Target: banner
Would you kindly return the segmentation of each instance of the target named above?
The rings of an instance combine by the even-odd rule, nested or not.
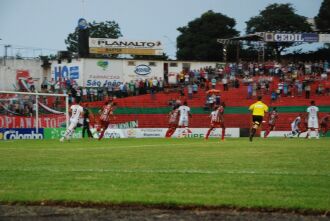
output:
[[[55,80],[56,81],[62,81],[66,79],[70,79],[76,81],[78,85],[81,85],[82,81],[82,76],[81,78],[82,72],[82,63],[79,61],[73,61],[70,63],[55,64],[55,63],[51,65],[51,78]]]
[[[59,139],[64,136],[66,129],[67,128],[44,128],[44,138],[47,139]],[[82,138],[82,128],[76,128],[74,131],[73,135],[72,133],[72,138]],[[85,135],[88,136],[86,131]]]
[[[291,133],[291,131],[271,131],[269,135],[267,136],[270,137],[280,137],[284,138],[284,135]],[[299,137],[301,138],[305,138],[307,136],[307,132],[302,132],[304,133],[301,133]],[[265,131],[261,131],[260,136],[263,137],[264,137]],[[311,136],[314,137],[315,137],[315,132],[313,131],[311,131]],[[326,135],[326,137],[330,137],[330,131],[328,131]],[[320,135],[321,137],[321,133],[319,130]],[[294,137],[297,138],[297,135]]]
[[[319,35],[316,33],[279,33],[267,32],[266,34],[265,32],[264,41],[267,42],[319,42]]]
[[[35,117],[31,117],[13,116],[8,116],[0,115],[0,128],[31,128],[35,127],[36,123],[35,121]],[[39,128],[55,128],[60,127],[65,124],[66,120],[66,118],[64,114],[62,115],[58,115],[39,117]]]
[[[89,52],[93,54],[123,54],[142,55],[162,55],[163,53],[163,51],[161,50],[149,49],[129,48],[90,48]]]
[[[319,34],[319,42],[322,43],[330,43],[330,34]]]
[[[83,86],[90,87],[100,87],[120,84],[124,82],[124,78],[122,72],[122,61],[115,61],[107,59],[86,59],[85,58],[84,63]]]
[[[134,128],[138,128],[138,121],[136,120],[134,121],[130,121],[122,123],[115,124],[111,124],[110,123],[109,128],[116,129],[123,129]]]
[[[147,55],[162,55],[163,51],[163,46],[161,42],[162,41],[149,41],[133,40],[119,39],[97,38],[89,38],[89,44],[90,50],[89,48],[90,53],[99,54],[124,54]]]
[[[168,128],[138,128],[136,129],[126,129],[125,132],[125,137],[132,138],[161,138],[165,137],[166,132]],[[182,128],[178,128],[172,137],[175,138],[187,137],[188,138],[205,138],[205,134],[207,133],[208,129],[209,128],[190,128],[187,134],[186,130]],[[234,138],[239,137],[239,128],[226,128],[226,130],[225,137],[229,138]],[[211,132],[210,137],[220,138],[221,136],[221,129],[216,129]]]
[[[43,139],[44,137],[44,131],[42,128],[38,129],[38,134],[35,128],[27,128],[23,129],[19,128],[14,128],[10,129],[4,128],[0,128],[0,140],[7,140],[26,139]]]

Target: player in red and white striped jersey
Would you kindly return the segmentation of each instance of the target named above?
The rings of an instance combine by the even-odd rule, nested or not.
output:
[[[165,136],[166,138],[170,138],[175,132],[177,127],[178,127],[179,115],[180,117],[179,109],[177,109],[181,106],[178,104],[176,104],[173,108],[173,109],[169,114],[169,126]]]
[[[112,99],[109,99],[109,100],[105,102],[105,104],[99,112],[100,113],[100,117],[101,131],[99,138],[100,141],[103,137],[105,132],[108,127],[109,123],[110,125],[110,120],[113,119],[114,104]]]
[[[211,112],[210,119],[211,117],[210,127],[205,137],[205,139],[209,139],[208,138],[212,130],[219,127],[220,128],[222,128],[222,131],[221,140],[224,140],[225,132],[224,116],[224,112],[225,104],[223,101],[220,106],[217,106],[213,109],[215,110]]]

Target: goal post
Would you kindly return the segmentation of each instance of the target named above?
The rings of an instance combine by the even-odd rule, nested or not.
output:
[[[67,94],[60,94],[42,93],[7,91],[0,91],[0,129],[4,130],[15,129],[34,129],[35,134],[39,134],[40,128],[59,128],[63,126],[67,127],[69,123],[69,98]],[[12,135],[10,139],[23,139],[24,135],[19,136],[17,131],[16,135]],[[4,133],[0,133],[3,139],[9,139],[3,137]]]

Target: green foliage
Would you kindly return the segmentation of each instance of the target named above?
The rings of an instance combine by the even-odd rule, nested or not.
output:
[[[330,207],[329,138],[314,140],[298,139],[266,139],[256,138],[251,144],[246,137],[239,139],[231,139],[221,142],[217,139],[211,139],[207,141],[200,139],[135,139],[73,140],[69,142],[61,143],[57,140],[28,140],[4,141],[0,142],[0,168],[1,174],[0,185],[1,189],[0,202],[15,202],[20,201],[27,202],[53,200],[68,202],[138,203],[147,204],[190,205],[229,206],[252,208],[276,208],[309,209],[329,211]]]
[[[114,21],[107,21],[98,23],[95,21],[91,22],[93,23],[88,23],[89,35],[93,38],[118,38],[122,36],[119,25]],[[78,52],[78,28],[76,28],[74,32],[69,34],[65,42],[67,46],[67,50],[71,52]]]
[[[317,16],[315,18],[316,25],[318,29],[322,30],[326,31],[325,30],[329,31],[330,29],[330,0],[323,0],[323,1],[319,10],[319,12]]]
[[[307,22],[306,17],[296,14],[294,9],[291,4],[279,4],[275,3],[268,6],[265,9],[261,11],[259,15],[251,18],[246,22],[247,26],[246,31],[249,35],[251,33],[271,31],[280,32],[278,31],[285,32],[311,32],[311,25]],[[279,58],[281,52],[287,48],[298,44],[294,43],[276,43],[267,43],[267,47],[268,47],[275,51],[278,58]]]
[[[209,12],[204,13],[201,17],[189,22],[187,26],[181,27],[180,26],[177,30],[182,33],[177,37],[177,58],[180,60],[192,60],[215,61],[222,60],[222,47],[217,41],[218,38],[228,38],[233,37],[238,35],[238,31],[233,28],[236,24],[234,19],[220,13],[216,13],[212,11],[207,11]]]

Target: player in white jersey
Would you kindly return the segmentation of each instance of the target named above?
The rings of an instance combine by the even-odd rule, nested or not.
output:
[[[300,113],[291,124],[291,132],[287,134],[284,134],[284,138],[285,137],[293,138],[296,135],[300,134],[299,126],[301,122],[301,117],[302,119],[303,114]]]
[[[318,130],[319,128],[319,124],[318,120],[319,116],[319,109],[316,105],[315,107],[315,101],[311,101],[311,107],[310,105],[307,109],[308,117],[308,130],[307,132],[309,140],[311,137],[311,130],[314,130],[315,132],[315,136],[318,140],[319,136],[319,132]]]
[[[180,117],[179,116],[179,121],[178,125],[181,129],[182,128],[184,127],[185,129],[182,133],[183,136],[189,133],[189,127],[188,129],[189,123],[189,117],[191,117],[192,116],[190,112],[190,107],[187,106],[187,101],[184,101],[183,105],[182,105],[178,108]]]
[[[70,124],[68,128],[66,130],[64,136],[59,140],[62,142],[65,140],[63,139],[69,140],[73,133],[75,128],[76,128],[83,113],[83,108],[84,107],[80,106],[80,102],[78,99],[77,103],[71,106],[69,111],[71,114],[70,120]]]

